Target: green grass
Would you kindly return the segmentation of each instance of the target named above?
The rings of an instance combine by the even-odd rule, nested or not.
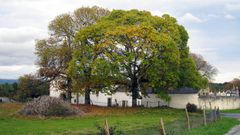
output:
[[[206,126],[201,126],[203,127],[196,128],[189,132],[184,133],[183,135],[223,135],[229,131],[230,129],[236,125],[240,124],[239,120],[230,118],[223,118],[217,122],[211,124]]]
[[[184,117],[184,111],[175,109],[156,109],[134,108],[136,109],[128,108],[125,109],[126,115],[123,111],[121,114],[117,114],[118,109],[114,109],[114,108],[110,111],[106,110],[106,114],[98,115],[93,114],[81,117],[74,117],[56,118],[26,117],[19,116],[14,113],[18,110],[14,108],[21,108],[13,104],[8,104],[6,105],[0,104],[0,123],[1,127],[0,130],[0,134],[9,135],[32,135],[65,134],[92,134],[96,133],[96,124],[100,124],[103,125],[104,120],[108,119],[110,126],[115,125],[119,129],[127,133],[133,133],[136,131],[143,129],[154,128],[158,126],[160,117],[163,117],[165,122],[168,123],[172,122]],[[103,111],[105,110],[103,107]]]
[[[127,135],[159,135],[159,121],[161,117],[163,118],[167,134],[172,135],[181,135],[185,133],[185,135],[199,135],[197,134],[205,135],[212,134],[217,135],[225,132],[238,123],[238,121],[231,119],[227,119],[225,118],[218,122],[208,126],[208,127],[198,127],[202,125],[202,117],[201,113],[190,113],[191,122],[193,129],[191,133],[186,133],[187,126],[186,123],[185,110],[170,109],[138,108],[115,108],[87,107],[88,112],[87,115],[80,117],[39,117],[37,116],[25,117],[17,115],[16,113],[22,106],[22,104],[0,104],[0,135],[67,135],[89,135],[96,134],[97,130],[96,128],[96,124],[103,125],[105,119],[107,119],[110,126],[116,126],[119,130],[124,132]]]
[[[240,113],[240,109],[232,109],[228,110],[221,110],[221,112],[228,113]]]

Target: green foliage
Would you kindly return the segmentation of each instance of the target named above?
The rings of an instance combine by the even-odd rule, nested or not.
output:
[[[58,89],[67,92],[67,97],[70,101],[71,96],[70,96],[72,92],[77,92],[73,90],[72,85],[76,85],[77,80],[72,80],[72,78],[69,74],[68,68],[72,68],[69,64],[72,59],[73,51],[76,48],[74,43],[76,32],[84,28],[97,22],[101,18],[109,14],[109,10],[95,6],[92,7],[82,7],[76,10],[72,13],[67,13],[59,15],[51,21],[48,28],[50,33],[48,38],[46,39],[37,40],[36,45],[36,54],[38,58],[37,64],[40,66],[39,73],[43,79],[48,80],[53,80],[61,78],[63,80],[67,83],[62,83],[58,84]],[[87,53],[88,57],[92,55],[89,49],[92,48],[84,48]],[[86,79],[82,82],[86,82],[86,80],[92,80],[87,78],[83,78]],[[81,59],[85,62],[87,62],[86,59]],[[90,72],[91,70],[85,71]]]
[[[200,90],[198,89],[206,88],[208,83],[208,79],[202,76],[201,75],[199,71],[197,69],[195,61],[190,57],[189,48],[187,45],[189,36],[188,35],[188,34],[183,26],[179,26],[178,28],[180,33],[180,37],[179,46],[180,55],[181,59],[180,58],[179,77],[179,86],[177,87],[189,87]]]
[[[231,86],[230,88],[231,90],[232,85],[231,83],[230,85],[226,83],[209,83],[208,87],[209,86],[210,91],[221,91],[221,92],[226,90],[226,89],[228,85]]]
[[[189,87],[194,88],[200,90],[198,89],[205,88],[207,86],[208,82],[208,80],[207,79],[202,77],[198,71],[197,71],[193,61],[189,56],[189,58],[185,58],[181,59],[180,70],[180,80],[179,87]]]
[[[30,75],[25,75],[20,77],[18,81],[18,83],[8,84],[9,83],[1,84],[0,85],[0,96],[4,97],[8,97],[15,100],[22,102],[25,102],[33,99],[34,98],[44,95],[48,95],[49,91],[49,83],[41,80],[35,76],[28,74]]]
[[[161,91],[157,92],[159,98],[162,99],[166,101],[170,101],[171,99],[171,98],[168,94],[166,90],[159,90]]]
[[[117,126],[111,126],[110,125],[109,130],[110,135],[124,135],[124,133],[118,129],[117,130]],[[98,123],[96,126],[99,132],[98,131],[97,135],[106,135],[105,130],[105,129],[102,125],[98,125]]]
[[[176,19],[168,15],[158,16],[152,16],[150,12],[134,10],[127,11],[119,10],[114,10],[110,12],[106,9],[95,7],[83,7],[74,11],[74,14],[63,14],[56,17],[49,25],[50,35],[48,39],[38,40],[36,44],[36,53],[38,57],[38,64],[40,68],[39,72],[41,76],[48,80],[54,79],[60,77],[66,79],[66,84],[58,88],[66,91],[70,96],[71,92],[84,93],[89,96],[90,91],[95,92],[109,90],[113,92],[120,86],[126,88],[126,91],[132,92],[134,106],[140,91],[144,93],[148,87],[159,88],[165,91],[181,87],[191,87],[197,89],[205,88],[208,80],[202,76],[197,70],[194,62],[189,54],[189,48],[187,44],[189,36],[184,27],[178,24]],[[160,93],[161,97],[165,97],[165,93]]]
[[[87,84],[94,88],[100,84],[104,87],[115,85],[122,85],[127,87],[127,90],[133,93],[133,99],[138,98],[138,93],[141,89],[143,94],[147,87],[159,88],[163,90],[167,90],[182,87],[191,87],[196,89],[200,89],[205,87],[207,80],[201,76],[197,70],[194,62],[189,55],[189,48],[187,45],[188,39],[188,35],[183,26],[177,24],[176,19],[168,15],[164,15],[161,17],[151,15],[150,12],[134,10],[127,11],[119,10],[113,10],[109,15],[104,17],[94,25],[91,25],[79,31],[76,35],[75,40],[76,48],[68,70],[74,81],[80,83],[80,87]]]
[[[33,99],[43,95],[48,95],[49,93],[49,83],[42,80],[33,75],[28,74],[30,75],[25,75],[20,77],[19,79],[18,88],[17,92],[15,96],[17,101],[25,102]]]
[[[11,84],[6,83],[4,84],[0,84],[0,97],[9,97],[13,98],[17,91],[17,85],[19,84],[15,83]]]

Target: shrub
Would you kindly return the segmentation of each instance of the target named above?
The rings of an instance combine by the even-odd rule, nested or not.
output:
[[[123,132],[119,130],[118,130],[116,126],[111,126],[110,125],[109,130],[110,135],[123,135]],[[106,134],[105,131],[104,126],[99,126],[101,125],[96,124],[96,126],[98,130],[98,131],[97,135],[105,135]]]
[[[186,106],[188,112],[197,112],[197,106],[194,104],[188,103]]]
[[[70,104],[67,102],[57,98],[47,96],[44,96],[37,98],[30,102],[26,103],[24,107],[19,111],[19,114],[24,115],[34,115],[51,116],[60,116],[77,115],[77,114],[82,115],[83,113],[83,112],[74,108],[72,108]]]

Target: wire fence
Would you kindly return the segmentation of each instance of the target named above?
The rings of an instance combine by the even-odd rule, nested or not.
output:
[[[221,119],[220,112],[220,110],[216,107],[213,108],[215,109],[205,110],[206,109],[201,110],[201,113],[189,113],[187,109],[184,110],[185,112],[186,117],[181,119],[179,119],[169,123],[164,123],[164,117],[160,118],[159,119],[159,123],[157,127],[152,128],[148,129],[149,134],[171,135],[180,135],[186,132],[190,131],[194,128],[202,126],[208,126],[208,125]],[[108,125],[108,123],[106,119],[103,126],[105,133],[105,135],[110,135],[109,132],[109,128],[111,128],[111,125]],[[143,131],[145,130],[147,129],[143,129]],[[112,130],[111,132],[113,132]]]

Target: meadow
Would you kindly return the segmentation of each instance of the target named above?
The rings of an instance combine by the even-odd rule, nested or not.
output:
[[[103,126],[104,121],[107,119],[110,126],[116,126],[117,130],[119,130],[128,135],[159,135],[159,124],[160,118],[163,118],[165,124],[166,132],[172,135],[179,135],[183,134],[192,135],[205,131],[207,127],[200,127],[202,122],[201,113],[190,113],[191,121],[193,129],[191,133],[186,131],[187,128],[185,114],[184,110],[179,109],[163,108],[114,108],[91,106],[80,106],[80,108],[87,113],[83,116],[61,117],[52,117],[30,116],[21,116],[16,113],[24,104],[9,103],[11,104],[0,104],[0,134],[9,135],[90,135],[99,133],[98,132],[96,124],[97,125]],[[209,130],[208,134],[212,133],[219,128],[222,130],[217,134],[225,133],[232,127],[237,124],[239,124],[238,120],[225,118],[220,121],[216,123],[209,125],[209,127],[213,127],[214,130]],[[229,125],[223,128],[224,123]]]

